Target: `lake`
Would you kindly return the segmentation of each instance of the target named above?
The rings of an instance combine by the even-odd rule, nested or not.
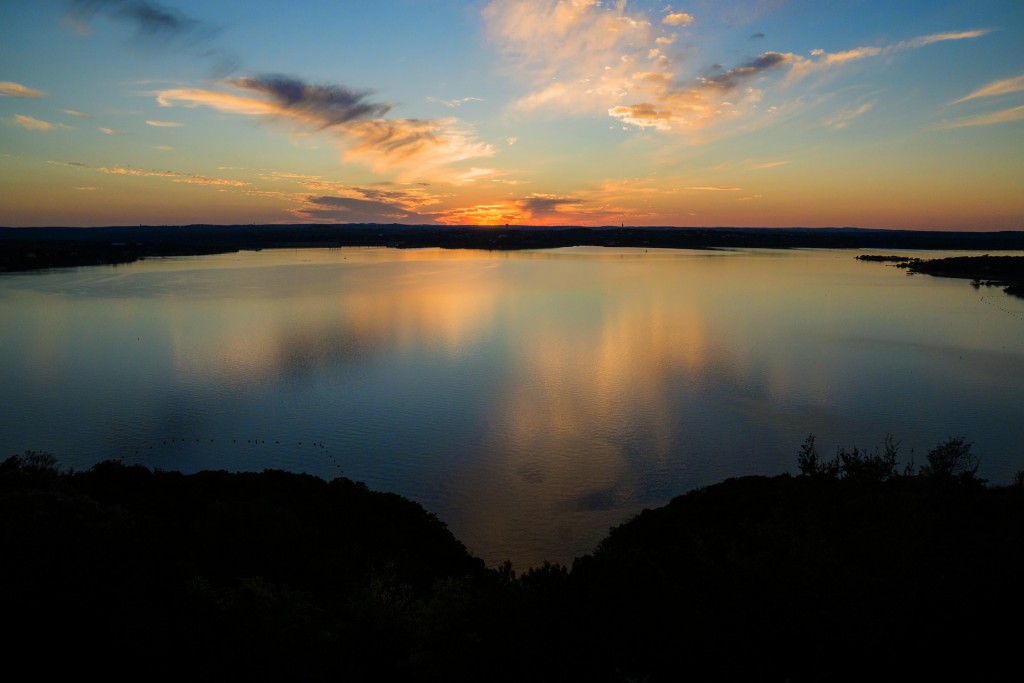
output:
[[[686,491],[734,476],[795,472],[798,447],[811,432],[828,458],[841,446],[874,449],[889,433],[901,443],[901,455],[921,465],[928,449],[949,436],[965,436],[981,459],[980,476],[1007,485],[1024,463],[1024,301],[962,280],[913,276],[888,264],[856,261],[856,250],[702,251],[582,248],[504,252],[428,249],[354,248],[268,251],[147,260],[135,264],[0,275],[0,442],[8,455],[42,449],[76,471],[108,458],[165,470],[297,471],[331,479],[341,475],[413,499],[444,520],[470,551],[494,566],[509,558],[518,570],[591,552],[610,527]]]

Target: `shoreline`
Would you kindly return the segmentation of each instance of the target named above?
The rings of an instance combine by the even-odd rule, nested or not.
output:
[[[938,251],[1024,251],[1024,231],[983,233],[832,228],[715,228],[565,227],[543,228],[517,226],[505,227],[356,224],[335,225],[296,224],[292,225],[212,225],[75,228],[0,228],[0,273],[83,266],[124,264],[151,257],[186,256],[281,248],[330,248],[360,246],[404,248],[434,247],[456,249],[513,250],[584,246],[698,249],[727,248],[765,248],[904,249]]]

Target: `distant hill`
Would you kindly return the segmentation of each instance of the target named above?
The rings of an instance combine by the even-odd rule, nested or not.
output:
[[[955,232],[857,229],[853,228],[732,228],[612,227],[446,226],[386,224],[304,224],[300,225],[225,225],[147,226],[87,228],[0,228],[0,272],[111,263],[125,263],[148,257],[218,253],[260,249],[315,247],[375,246],[403,248],[432,247],[501,250],[588,246],[707,249],[714,248],[817,248],[1024,251],[1024,232]]]

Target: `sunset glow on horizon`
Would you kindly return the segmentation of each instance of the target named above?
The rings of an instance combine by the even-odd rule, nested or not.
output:
[[[372,3],[165,0],[10,0],[0,14],[0,227],[284,223],[387,223],[461,225],[793,226],[952,230],[1024,230],[1024,4],[1017,0],[935,1],[673,0],[384,0]]]

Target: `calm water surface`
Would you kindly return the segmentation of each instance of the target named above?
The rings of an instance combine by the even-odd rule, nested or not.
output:
[[[343,475],[414,499],[439,516],[469,548],[492,565],[509,558],[520,569],[548,560],[566,562],[591,550],[610,527],[688,490],[738,475],[794,471],[798,445],[812,432],[827,456],[839,446],[875,447],[890,433],[921,463],[928,448],[948,436],[966,436],[981,457],[981,475],[1006,484],[1024,463],[1024,301],[959,280],[914,276],[885,264],[857,262],[854,251],[689,251],[576,248],[527,252],[361,249],[272,251],[142,261],[133,265],[0,275],[0,441],[7,454],[43,449],[77,470],[109,457],[171,471],[291,469],[329,478]]]

